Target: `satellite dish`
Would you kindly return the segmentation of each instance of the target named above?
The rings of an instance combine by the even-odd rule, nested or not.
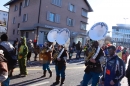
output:
[[[102,22],[97,22],[99,23],[94,24],[89,31],[89,37],[93,40],[99,40],[103,39],[106,35],[108,31],[108,27],[106,23]]]
[[[65,29],[61,29],[58,33],[57,36],[56,41],[59,45],[63,45],[67,42],[70,37],[70,32],[67,28],[63,28]]]
[[[59,30],[58,29],[54,29],[50,31],[49,32],[47,36],[48,41],[52,42],[56,42],[57,35]]]

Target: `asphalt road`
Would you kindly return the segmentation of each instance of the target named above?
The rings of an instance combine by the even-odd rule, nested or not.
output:
[[[49,75],[47,71],[47,76],[44,78],[39,78],[41,77],[43,73],[42,69],[42,65],[40,64],[38,63],[40,62],[34,62],[32,61],[28,68],[27,67],[28,71],[28,75],[25,77],[18,77],[19,72],[19,68],[16,68],[14,71],[13,76],[10,82],[10,86],[50,86],[54,81],[55,83],[55,66],[53,65],[50,66],[53,73],[53,75],[50,79],[49,77],[48,79]],[[85,67],[83,63],[84,63],[83,59],[81,60],[76,60],[72,62],[67,63],[66,76],[66,78],[64,86],[80,86],[84,73],[84,71]],[[121,86],[128,86],[127,83],[127,79],[125,78],[123,78],[121,82]],[[90,82],[88,86],[91,86],[91,84]],[[31,59],[33,60],[33,58]]]

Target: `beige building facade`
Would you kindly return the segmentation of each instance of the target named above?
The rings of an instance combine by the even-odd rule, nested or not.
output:
[[[88,22],[88,12],[92,12],[93,11],[87,0],[11,0],[5,4],[5,6],[9,5],[10,6],[9,10],[8,29],[7,33],[9,37],[9,40],[17,40],[15,39],[22,37],[20,36],[24,36],[28,39],[32,39],[33,40],[38,37],[38,41],[40,44],[45,42],[46,40],[47,42],[47,35],[50,30],[54,29],[58,29],[67,28],[70,30],[71,34],[71,44],[74,40],[74,42],[81,41],[83,45],[84,44],[85,44],[86,39],[86,35],[87,31],[86,29]]]

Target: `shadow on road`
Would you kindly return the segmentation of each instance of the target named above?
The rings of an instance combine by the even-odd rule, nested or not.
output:
[[[48,78],[37,78],[35,79],[29,80],[17,83],[10,85],[11,86],[27,86],[27,85],[35,83],[46,79],[50,79]]]

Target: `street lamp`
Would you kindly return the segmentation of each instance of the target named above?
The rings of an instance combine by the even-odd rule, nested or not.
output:
[[[129,18],[124,18],[125,22],[126,25],[126,20]]]

